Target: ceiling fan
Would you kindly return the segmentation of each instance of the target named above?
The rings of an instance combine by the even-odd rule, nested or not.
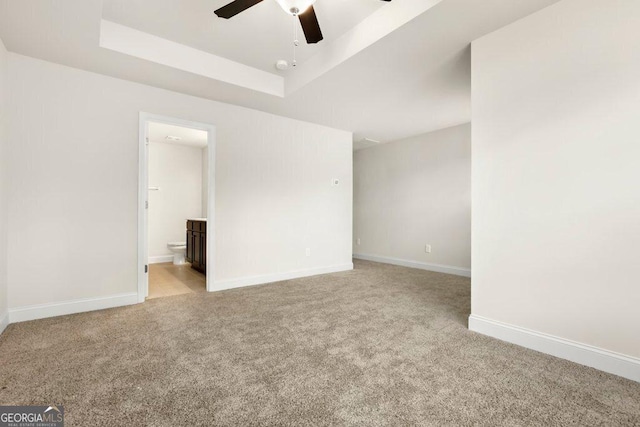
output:
[[[312,44],[323,40],[323,36],[313,6],[316,0],[276,0],[281,7],[288,13],[299,18],[307,43]],[[228,19],[249,8],[263,1],[264,0],[236,0],[218,9],[213,12],[220,18]],[[392,0],[381,0],[389,2]]]

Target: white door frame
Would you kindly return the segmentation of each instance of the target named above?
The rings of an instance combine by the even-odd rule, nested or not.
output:
[[[148,183],[148,127],[149,122],[161,123],[208,131],[208,195],[207,218],[207,239],[206,243],[207,255],[206,263],[207,267],[206,288],[208,292],[212,291],[214,282],[213,275],[215,271],[215,220],[215,164],[216,142],[216,130],[214,125],[168,117],[144,112],[140,112],[139,117],[139,172],[138,205],[138,302],[144,302],[148,294]]]

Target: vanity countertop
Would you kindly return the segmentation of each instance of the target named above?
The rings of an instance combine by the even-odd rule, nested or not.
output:
[[[188,221],[202,221],[206,222],[207,220],[207,218],[187,218]]]

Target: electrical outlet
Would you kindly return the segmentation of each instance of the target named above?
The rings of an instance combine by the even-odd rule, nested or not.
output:
[[[310,248],[306,248],[306,255],[307,257],[311,256],[311,250]]]
[[[357,238],[356,244],[359,245],[361,244],[361,239],[359,238]]]
[[[427,244],[426,246],[425,244],[425,252],[427,253],[431,253],[431,245]]]

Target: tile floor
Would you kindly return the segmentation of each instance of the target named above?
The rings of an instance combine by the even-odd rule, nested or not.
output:
[[[191,268],[189,264],[178,266],[168,263],[150,264],[149,277],[149,295],[147,299],[157,298],[184,294],[189,293],[206,292],[206,276]]]

